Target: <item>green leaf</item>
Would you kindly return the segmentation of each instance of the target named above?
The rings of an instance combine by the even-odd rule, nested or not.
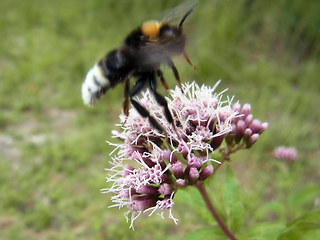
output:
[[[230,212],[228,216],[229,218],[230,228],[233,233],[236,233],[240,231],[243,225],[244,221],[244,208],[242,202],[235,202],[230,209]]]
[[[314,200],[319,194],[319,187],[317,186],[304,186],[300,191],[294,192],[291,195],[290,193],[289,203],[290,208],[297,214],[301,215],[303,213],[306,206],[312,206]],[[301,211],[303,211],[299,214],[299,210]]]
[[[237,180],[230,166],[228,165],[226,170],[225,197],[225,205],[227,213],[227,224],[229,228],[230,228],[232,232],[236,232],[240,231],[241,227],[243,226],[244,218],[244,208],[242,203],[240,200],[239,188],[238,185]]]
[[[207,227],[205,228],[198,229],[196,230],[188,233],[181,239],[184,240],[213,240],[211,239],[218,240],[222,240],[226,239],[226,237],[220,229],[216,227],[210,227],[212,228]]]
[[[271,223],[260,223],[262,224],[257,224],[252,227],[248,230],[247,238],[245,239],[256,240],[272,240],[276,239],[285,227],[283,224]]]
[[[269,201],[271,202],[267,202],[259,206],[253,214],[255,218],[263,220],[269,217],[269,216],[271,217],[275,216],[278,218],[280,218],[285,215],[285,207],[286,207],[283,203],[275,201]]]
[[[184,203],[191,206],[196,213],[205,221],[210,224],[214,224],[216,222],[215,221],[208,210],[200,194],[197,190],[196,188],[185,188],[187,189],[179,190],[179,191],[177,195],[175,197],[175,201],[178,203]]]
[[[226,188],[225,189],[225,193],[226,205],[227,209],[233,205],[235,201],[236,202],[239,201],[239,190],[237,180],[235,177],[231,167],[228,165],[227,164],[226,173],[226,180],[225,184]]]
[[[284,231],[278,238],[277,240],[308,240],[319,239],[320,233],[320,209],[307,213],[291,222]]]

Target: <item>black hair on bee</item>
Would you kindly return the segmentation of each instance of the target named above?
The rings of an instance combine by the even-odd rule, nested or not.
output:
[[[184,13],[177,26],[173,26],[166,21],[149,21],[145,22],[139,27],[131,32],[125,39],[123,44],[120,48],[112,50],[89,70],[85,79],[82,85],[82,96],[83,102],[87,105],[92,105],[104,94],[111,88],[120,83],[124,82],[124,95],[123,110],[124,114],[128,116],[129,112],[129,100],[142,117],[148,118],[151,124],[161,132],[165,132],[163,128],[150,114],[149,111],[133,98],[146,86],[147,82],[152,93],[153,93],[158,104],[163,107],[165,116],[168,122],[172,124],[175,130],[173,118],[165,98],[157,92],[157,86],[156,81],[158,77],[165,89],[168,90],[168,85],[160,68],[161,65],[167,65],[172,69],[174,76],[182,91],[179,73],[171,58],[183,54],[188,63],[193,65],[185,51],[186,39],[183,33],[183,23],[190,14],[197,3],[193,2]],[[129,80],[132,76],[137,79],[133,87],[129,88]]]

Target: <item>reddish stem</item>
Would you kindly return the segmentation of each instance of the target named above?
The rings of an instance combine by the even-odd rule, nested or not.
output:
[[[215,219],[220,227],[229,239],[234,240],[238,240],[228,228],[221,218],[216,210],[213,205],[208,195],[206,190],[203,185],[202,182],[200,182],[196,184],[196,186],[200,193],[203,199],[212,215]]]
[[[216,165],[214,170],[214,174],[224,162],[229,160],[230,158],[230,154],[234,153],[243,148],[244,146],[244,144],[240,144],[236,146],[236,147],[228,149],[228,151],[227,152],[223,151],[221,152],[222,156],[220,161],[221,163]]]

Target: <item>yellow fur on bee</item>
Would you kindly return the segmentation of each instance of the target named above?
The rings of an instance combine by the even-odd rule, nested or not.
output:
[[[156,38],[158,36],[160,28],[160,26],[159,22],[155,21],[149,21],[142,24],[141,28],[143,35],[144,35],[151,38]]]

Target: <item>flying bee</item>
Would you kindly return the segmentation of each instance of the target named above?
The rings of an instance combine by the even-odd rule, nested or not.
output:
[[[129,113],[129,101],[142,117],[148,118],[151,124],[161,132],[165,132],[163,128],[149,112],[149,111],[133,98],[148,84],[150,89],[154,96],[157,103],[163,107],[165,116],[168,122],[172,124],[175,129],[172,115],[168,107],[167,102],[163,96],[157,92],[157,78],[159,78],[165,89],[168,90],[168,85],[160,68],[161,65],[167,65],[172,69],[174,76],[182,91],[180,79],[178,71],[171,58],[182,54],[191,66],[193,65],[185,51],[186,39],[183,32],[183,23],[190,14],[197,3],[193,2],[184,12],[177,26],[173,26],[167,21],[149,21],[145,22],[139,27],[131,32],[125,39],[123,45],[119,48],[111,51],[90,69],[82,86],[82,97],[85,104],[92,105],[104,94],[111,88],[122,82],[124,83],[124,91],[123,112],[127,117]],[[136,79],[134,86],[130,89],[129,80],[132,77]],[[181,8],[177,6],[171,15],[178,10],[181,12]]]

